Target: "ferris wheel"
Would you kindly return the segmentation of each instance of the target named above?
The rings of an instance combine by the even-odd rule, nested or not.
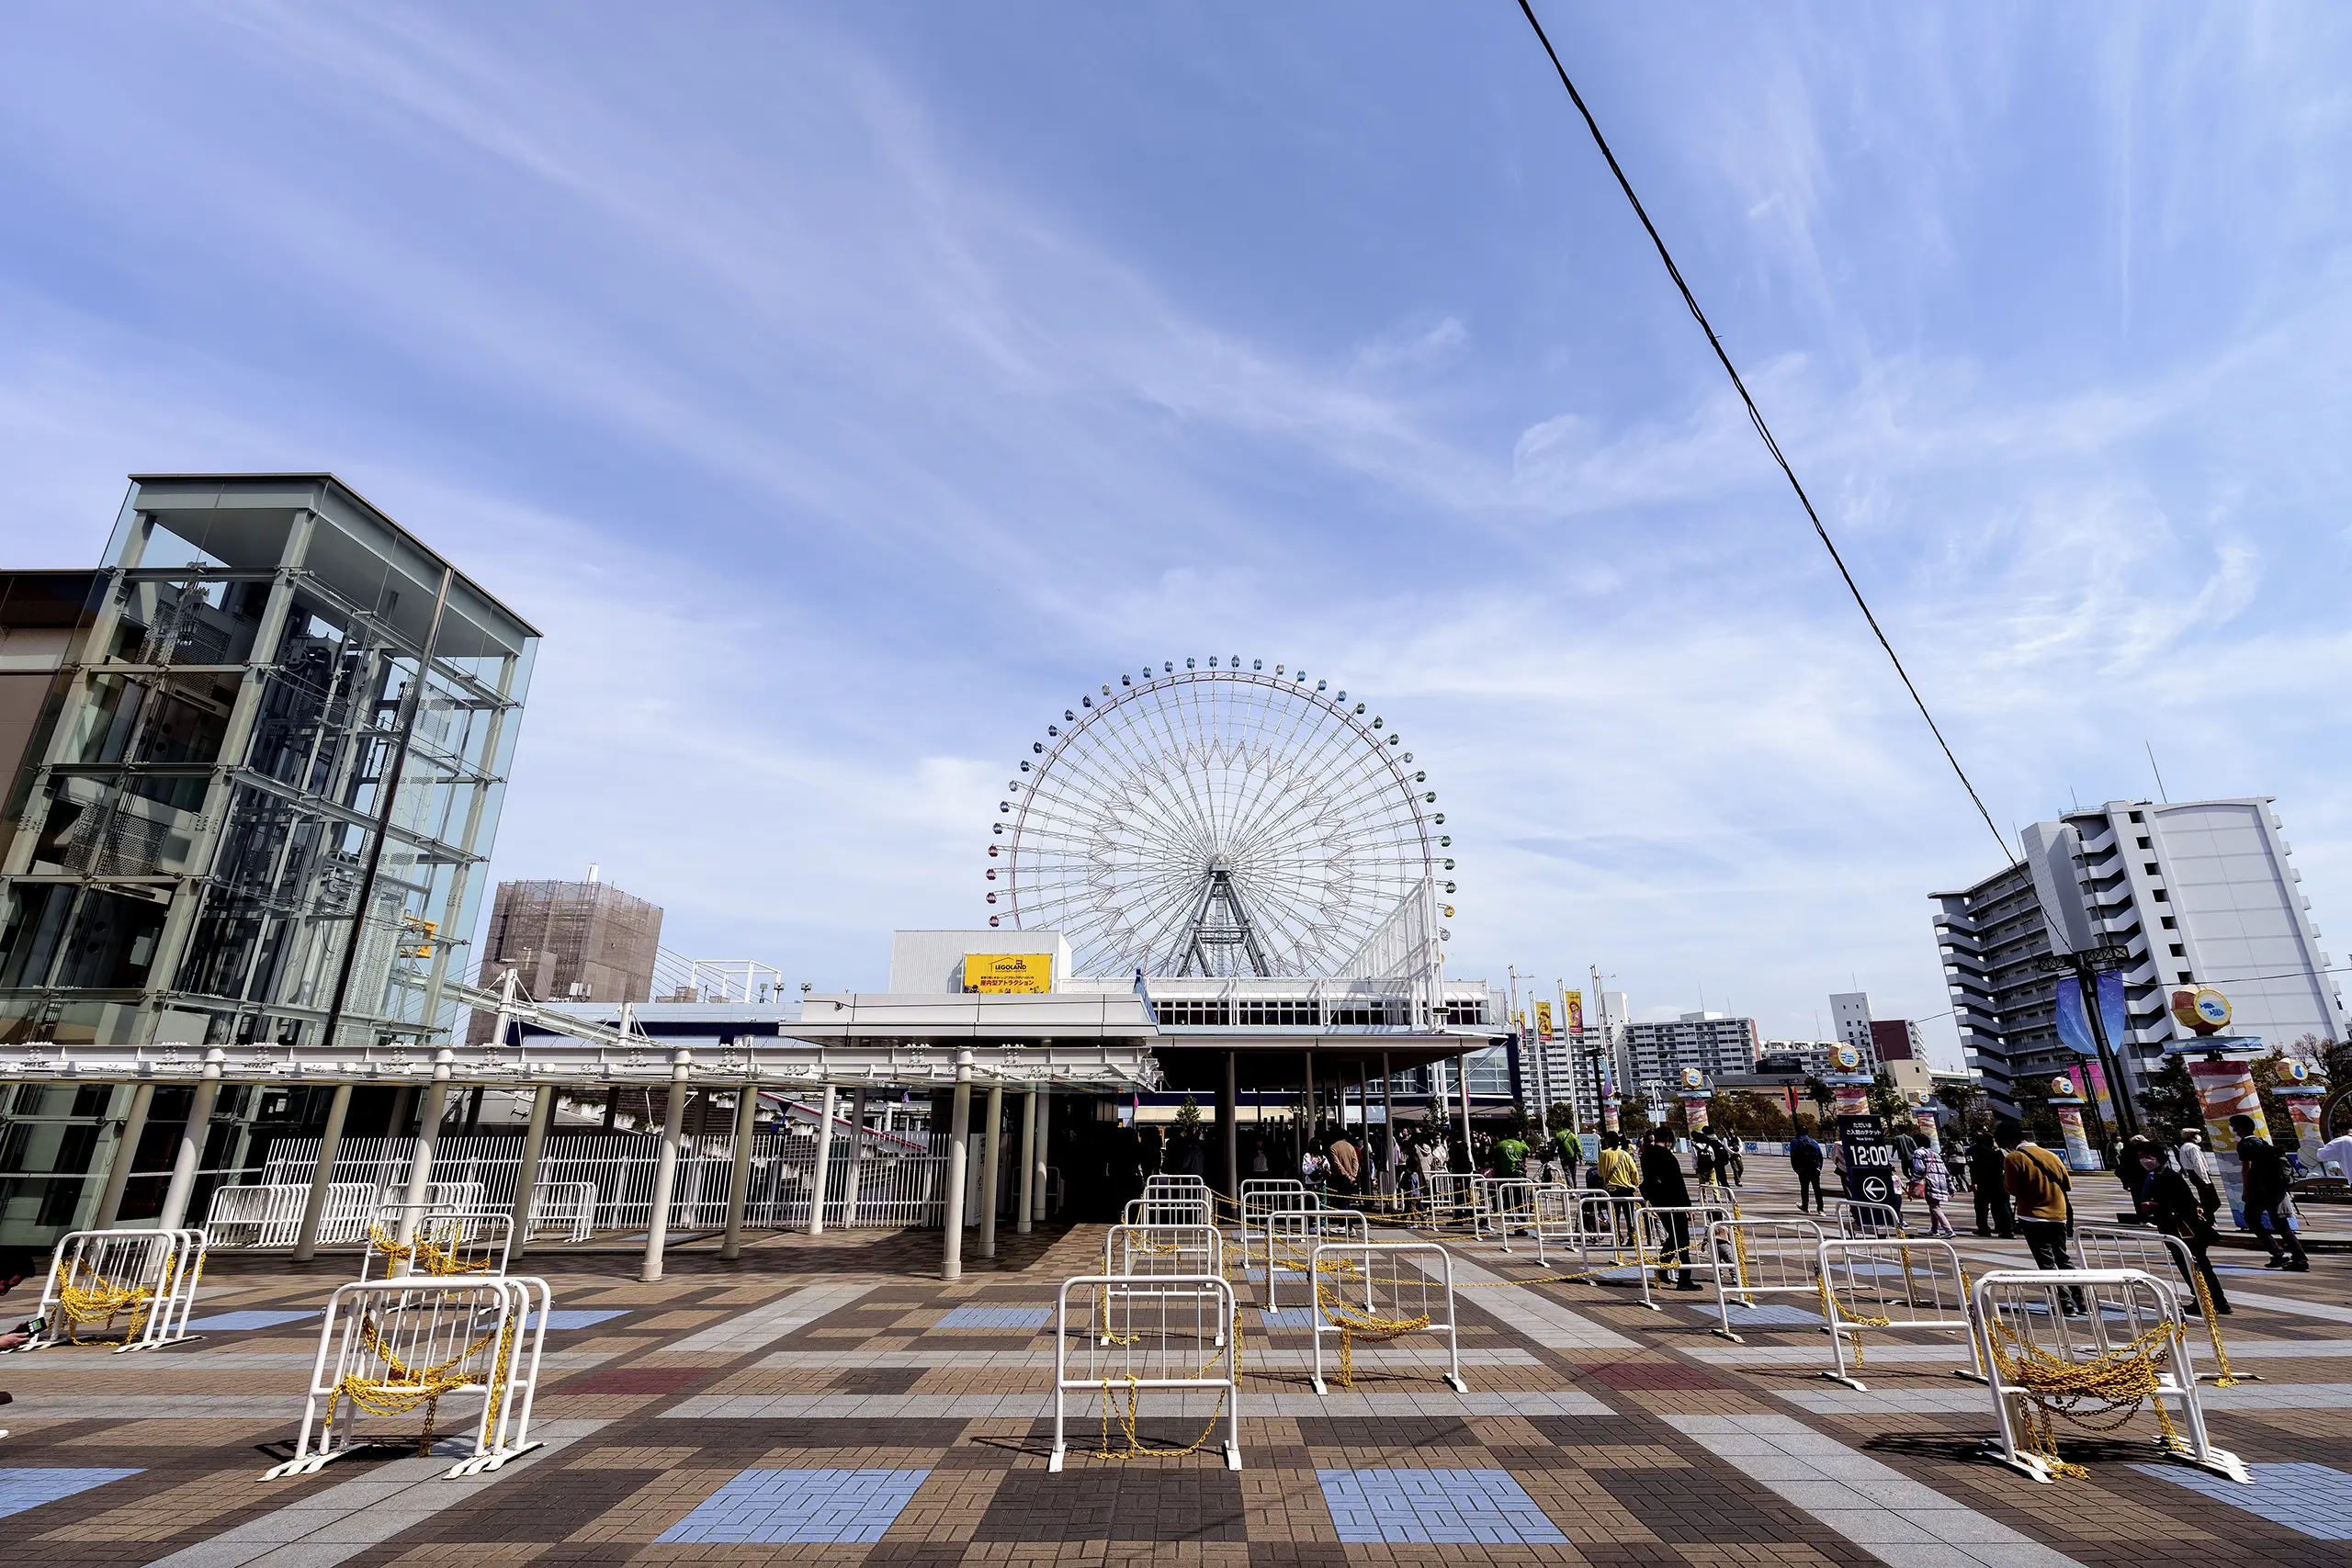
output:
[[[1148,666],[1082,697],[1030,746],[1001,805],[987,870],[991,927],[1061,931],[1080,974],[1332,976],[1402,909],[1420,899],[1436,918],[1451,918],[1451,840],[1426,774],[1383,716],[1301,671],[1238,658]]]

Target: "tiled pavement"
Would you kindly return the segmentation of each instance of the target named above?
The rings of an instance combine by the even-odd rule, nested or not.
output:
[[[1543,1281],[1531,1258],[1459,1243],[1465,1396],[1442,1386],[1413,1341],[1357,1348],[1355,1388],[1312,1393],[1305,1318],[1244,1313],[1240,1472],[1216,1456],[1099,1458],[1110,1421],[1100,1402],[1073,1409],[1068,1468],[1049,1473],[1054,1286],[1095,1266],[1099,1230],[1023,1239],[1000,1269],[946,1286],[917,1271],[936,1237],[765,1240],[731,1272],[694,1257],[658,1286],[616,1278],[611,1262],[551,1253],[535,1258],[556,1289],[537,1426],[548,1447],[492,1476],[446,1481],[453,1446],[419,1460],[411,1443],[296,1480],[258,1480],[295,1428],[323,1299],[342,1262],[299,1274],[262,1259],[220,1258],[207,1276],[200,1343],[129,1357],[80,1348],[0,1359],[0,1384],[17,1397],[0,1420],[0,1507],[14,1556],[49,1567],[169,1562],[179,1568],[382,1568],[746,1561],[915,1566],[1135,1562],[1265,1568],[1496,1561],[1617,1568],[2340,1568],[2352,1542],[2352,1259],[2323,1258],[2311,1275],[2232,1272],[2228,1343],[2255,1381],[2209,1395],[2214,1437],[2254,1464],[2256,1487],[2153,1460],[2144,1416],[2121,1434],[2061,1436],[2091,1479],[2041,1486],[1977,1455],[1993,1422],[1983,1391],[1951,1376],[1963,1354],[1949,1337],[1895,1335],[1871,1350],[1866,1393],[1827,1383],[1818,1318],[1795,1305],[1734,1314],[1747,1344],[1715,1338],[1695,1296],[1650,1313],[1628,1285]],[[1141,1437],[1178,1449],[1201,1437],[1216,1396],[1189,1391],[1142,1396]],[[1751,1208],[1776,1207],[1780,1174],[1756,1160]]]

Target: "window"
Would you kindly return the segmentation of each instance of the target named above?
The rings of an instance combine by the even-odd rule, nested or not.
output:
[[[2191,975],[2188,972],[2177,972],[2178,983],[2186,985],[2193,983]]]
[[[2159,866],[2154,863],[2144,863],[2143,869],[2145,874],[2152,876],[2159,874]]]
[[[2136,840],[2136,846],[2143,851],[2152,849],[2151,840],[2145,837],[2141,837]]]
[[[2141,823],[2144,820],[2143,816],[2141,812],[2133,811],[2129,814],[2129,819],[2134,823]]]
[[[2165,889],[2158,888],[2154,891],[2154,898],[2159,902],[2168,902],[2168,895]],[[2167,919],[2167,924],[2171,923]]]
[[[2185,957],[2185,948],[2180,944],[2171,944],[2169,948],[2170,956],[2177,957]]]
[[[2160,917],[2162,928],[2168,930],[2177,929],[2177,924],[2175,918],[2170,916]]]

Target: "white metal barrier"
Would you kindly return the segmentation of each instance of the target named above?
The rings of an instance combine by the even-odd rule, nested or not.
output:
[[[1207,1224],[1149,1225],[1125,1224],[1110,1226],[1105,1234],[1102,1275],[1115,1277],[1223,1275],[1223,1242],[1218,1229]]]
[[[1724,1208],[1736,1222],[1742,1217],[1736,1189],[1720,1182],[1705,1182],[1699,1185],[1699,1202],[1703,1205]]]
[[[1826,1209],[1835,1219],[1841,1239],[1901,1239],[1907,1235],[1899,1209],[1893,1205],[1847,1198],[1826,1199]]]
[[[1690,1273],[1694,1288],[1699,1288],[1698,1274],[1710,1273],[1717,1283],[1728,1272],[1736,1279],[1736,1267],[1729,1257],[1718,1255],[1710,1239],[1711,1227],[1717,1222],[1730,1220],[1728,1212],[1719,1207],[1701,1204],[1685,1206],[1641,1207],[1634,1212],[1634,1236],[1643,1304],[1657,1312],[1664,1309],[1653,1297],[1652,1287],[1657,1276],[1667,1271]]]
[[[1069,1394],[1093,1393],[1101,1399],[1106,1451],[1114,1418],[1125,1437],[1125,1456],[1190,1453],[1207,1444],[1220,1421],[1227,1427],[1223,1449],[1227,1470],[1239,1470],[1238,1346],[1234,1290],[1218,1273],[1187,1276],[1086,1276],[1063,1280],[1057,1299],[1054,1440],[1047,1469],[1062,1471],[1068,1451],[1067,1423]],[[1185,1450],[1155,1450],[1146,1447],[1137,1432],[1146,1391],[1215,1390],[1219,1399],[1200,1438]]]
[[[1124,1207],[1122,1220],[1123,1224],[1140,1226],[1176,1225],[1208,1225],[1214,1224],[1213,1204],[1206,1197],[1168,1195],[1174,1190],[1164,1189],[1130,1201]]]
[[[1263,1301],[1267,1311],[1284,1310],[1282,1281],[1286,1278],[1304,1281],[1302,1305],[1313,1306],[1321,1280],[1312,1272],[1316,1247],[1327,1240],[1362,1244],[1370,1242],[1369,1220],[1361,1211],[1319,1209],[1276,1210],[1267,1215],[1268,1243]]]
[[[2258,1374],[2235,1370],[2230,1363],[2218,1318],[2185,1240],[2148,1228],[2122,1228],[2077,1225],[2074,1233],[2084,1268],[2105,1270],[2133,1269],[2163,1277],[2168,1269],[2178,1272],[2187,1287],[2182,1295],[2184,1311],[2201,1317],[2216,1358],[2217,1369],[2196,1374],[2225,1387],[2240,1382],[2262,1381]]]
[[[1711,1254],[1719,1258],[1728,1253],[1734,1264],[1732,1280],[1718,1269],[1713,1276],[1721,1326],[1714,1331],[1732,1341],[1745,1343],[1733,1324],[1730,1303],[1736,1297],[1744,1307],[1756,1308],[1761,1297],[1804,1297],[1813,1307],[1820,1305],[1819,1249],[1825,1238],[1818,1224],[1800,1219],[1718,1220],[1709,1226],[1708,1242]]]
[[[1960,1256],[1951,1242],[1939,1239],[1897,1237],[1875,1239],[1824,1239],[1816,1251],[1822,1303],[1833,1346],[1834,1368],[1821,1375],[1860,1391],[1867,1388],[1847,1367],[1847,1348],[1852,1342],[1854,1373],[1863,1370],[1862,1334],[1866,1331],[1954,1331],[1967,1337],[1972,1351],[1972,1370],[1954,1370],[1954,1375],[1983,1382],[1984,1372],[1970,1302],[1969,1284]]]
[[[1148,1194],[1157,1191],[1171,1190],[1182,1195],[1205,1198],[1210,1190],[1204,1177],[1193,1174],[1172,1174],[1161,1173],[1149,1176],[1146,1179],[1144,1190]]]
[[[1325,1343],[1332,1336],[1340,1339],[1339,1376],[1342,1386],[1351,1386],[1353,1344],[1359,1337],[1386,1342],[1412,1333],[1442,1337],[1444,1368],[1440,1380],[1458,1393],[1468,1393],[1461,1374],[1452,1259],[1447,1248],[1434,1242],[1373,1243],[1366,1242],[1317,1243],[1309,1259],[1309,1276],[1314,1287],[1313,1387],[1319,1395],[1329,1392],[1324,1371]]]
[[[1274,1210],[1312,1210],[1322,1206],[1320,1198],[1302,1181],[1286,1179],[1249,1179],[1242,1183],[1238,1213],[1244,1269],[1252,1266],[1253,1257],[1265,1238],[1266,1216]]]
[[[507,1213],[469,1212],[447,1203],[434,1202],[422,1204],[383,1203],[369,1229],[368,1246],[362,1251],[360,1280],[367,1280],[380,1257],[388,1275],[403,1278],[436,1278],[464,1275],[502,1277],[507,1274],[512,1245],[512,1215]]]
[[[264,1479],[311,1473],[364,1446],[358,1435],[362,1415],[395,1418],[423,1411],[422,1431],[415,1439],[420,1458],[431,1450],[444,1399],[479,1395],[482,1403],[470,1453],[447,1473],[452,1478],[495,1469],[537,1446],[528,1433],[551,1297],[544,1280],[502,1277],[459,1280],[415,1278],[354,1282],[338,1286],[329,1299],[295,1458],[265,1472]]]
[[[117,1229],[69,1232],[56,1243],[37,1316],[40,1327],[19,1349],[28,1351],[60,1344],[104,1343],[81,1337],[86,1328],[98,1335],[113,1335],[118,1320],[124,1320],[116,1353],[158,1348],[193,1338],[187,1330],[205,1258],[204,1234],[198,1229]]]
[[[534,1191],[530,1213],[529,1235],[533,1239],[549,1231],[562,1233],[567,1240],[577,1242],[588,1241],[593,1235],[596,1203],[596,1189],[589,1182],[565,1182],[541,1185]]]
[[[1428,1228],[1444,1228],[1468,1224],[1475,1206],[1473,1177],[1451,1172],[1434,1172],[1426,1179],[1419,1202],[1419,1224]]]
[[[2204,1420],[2178,1291],[2163,1278],[2137,1269],[1992,1271],[1976,1280],[1971,1296],[1979,1352],[1988,1371],[2000,1433],[1989,1452],[2044,1483],[2080,1470],[2058,1457],[2054,1424],[2077,1400],[2094,1403],[2101,1416],[2134,1409],[2144,1400],[2154,1407],[2160,1435],[2156,1451],[2248,1484],[2252,1477],[2236,1455],[2213,1446]],[[2068,1306],[2078,1296],[2086,1310],[2069,1316]],[[2178,1406],[2178,1426],[2165,1407],[2167,1400]]]
[[[1529,1222],[1536,1183],[1525,1177],[1500,1177],[1475,1176],[1471,1179],[1471,1220],[1474,1235],[1481,1239],[1501,1237],[1507,1248],[1510,1231],[1523,1227]]]

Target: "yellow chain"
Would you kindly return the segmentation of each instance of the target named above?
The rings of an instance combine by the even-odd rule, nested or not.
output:
[[[2054,1475],[2087,1479],[2087,1468],[2060,1459],[2053,1429],[2059,1417],[2093,1433],[2115,1431],[2126,1424],[2143,1401],[2153,1404],[2162,1442],[2173,1451],[2188,1451],[2157,1394],[2161,1364],[2182,1337],[2179,1325],[2168,1319],[2089,1363],[2069,1362],[2052,1356],[2016,1337],[1995,1314],[1989,1320],[1988,1344],[2000,1379],[2021,1389],[2028,1407],[2019,1412],[2028,1448]],[[2085,1400],[2097,1403],[2098,1416],[2113,1415],[2115,1419],[2100,1423],[2076,1407]],[[2010,1346],[2018,1353],[2013,1357],[2004,1352]]]

